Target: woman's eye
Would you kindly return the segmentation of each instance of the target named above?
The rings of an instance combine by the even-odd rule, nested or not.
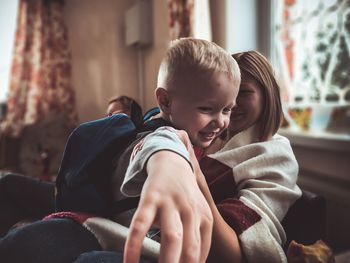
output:
[[[241,89],[239,92],[239,94],[245,94],[255,92],[253,90],[247,89]]]

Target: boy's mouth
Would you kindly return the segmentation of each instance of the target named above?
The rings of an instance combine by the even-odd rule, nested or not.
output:
[[[199,134],[204,140],[209,141],[214,139],[214,137],[215,139],[218,133],[216,132],[199,132]]]

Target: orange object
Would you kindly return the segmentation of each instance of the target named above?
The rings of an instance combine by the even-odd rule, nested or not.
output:
[[[320,240],[316,241],[313,245],[305,245],[298,243],[293,240],[290,244],[288,248],[287,255],[288,263],[335,263],[335,258],[333,253],[331,249],[324,241]]]

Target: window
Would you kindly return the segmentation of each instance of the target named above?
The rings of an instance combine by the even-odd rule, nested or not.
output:
[[[349,132],[350,86],[350,0],[317,0],[313,1],[295,0],[274,0],[272,7],[273,20],[272,27],[272,43],[271,52],[275,69],[280,77],[283,89],[282,98],[288,109],[292,122],[297,123],[299,127],[310,129],[321,130],[332,125],[329,124],[336,119],[342,131]]]
[[[0,15],[0,36],[1,34],[0,50],[0,103],[5,101],[9,87],[9,81],[10,73],[12,58],[12,51],[14,44],[14,40],[16,24],[17,13],[18,1],[6,0],[1,2]]]

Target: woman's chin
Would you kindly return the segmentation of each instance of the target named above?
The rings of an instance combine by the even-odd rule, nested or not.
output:
[[[245,115],[243,114],[232,114],[230,118],[230,122],[237,122],[241,121],[245,119]]]
[[[240,125],[238,126],[233,123],[232,126],[232,127],[234,127],[229,129],[229,133],[230,137],[232,137],[241,132],[247,129],[248,128],[250,128],[245,126],[246,125]]]

